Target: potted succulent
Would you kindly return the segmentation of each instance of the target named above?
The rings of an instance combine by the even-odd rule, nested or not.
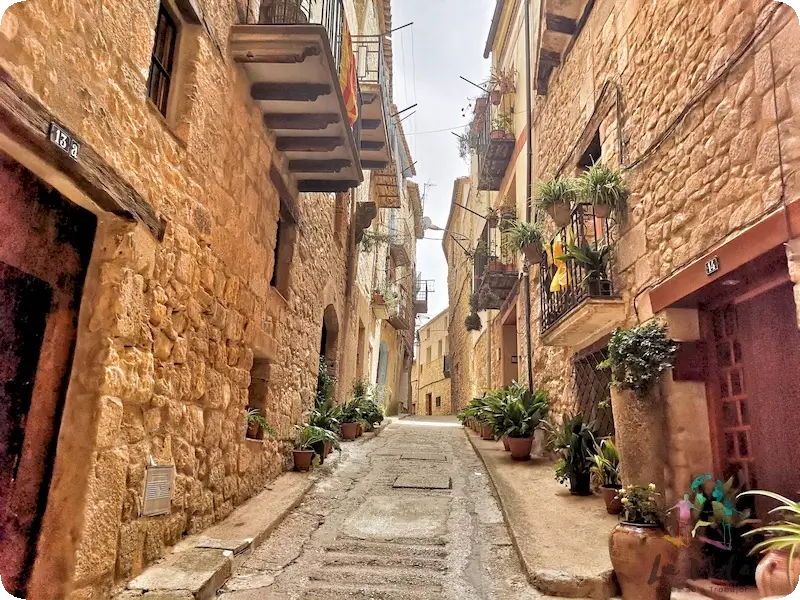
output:
[[[674,575],[678,572],[676,567],[678,547],[665,538],[667,532],[662,528],[659,505],[661,497],[652,483],[647,486],[630,485],[620,490],[622,509],[621,523],[612,531],[609,542],[609,551],[612,565],[621,588],[623,600],[670,600]]]
[[[574,178],[558,177],[552,180],[537,183],[536,190],[536,204],[539,209],[547,213],[558,227],[563,227],[570,223],[572,207],[578,196],[578,187]]]
[[[613,213],[620,221],[624,220],[627,213],[627,204],[628,192],[619,172],[601,163],[595,163],[582,173],[578,179],[578,190],[582,199],[593,206],[595,216],[601,218],[607,218]]]
[[[568,244],[564,255],[556,258],[560,260],[571,260],[578,264],[584,274],[583,284],[587,289],[590,296],[595,297],[607,297],[613,295],[613,288],[608,271],[611,254],[611,247],[604,244],[600,241],[586,242],[580,246],[573,244]]]
[[[293,453],[295,468],[299,471],[309,471],[316,456],[321,460],[321,455],[314,449],[321,444],[324,448],[325,443],[330,443],[334,448],[339,449],[339,442],[338,437],[333,432],[308,424],[296,426],[295,446]]]
[[[596,440],[596,436],[592,425],[585,423],[581,414],[574,415],[564,414],[560,424],[547,423],[547,429],[550,435],[549,448],[559,455],[556,465],[555,477],[561,483],[569,483],[570,493],[574,495],[585,496],[591,495],[591,486],[590,473]]]
[[[742,493],[742,495],[754,495],[767,497],[780,503],[769,513],[781,515],[781,520],[759,528],[744,535],[762,534],[768,537],[753,548],[753,552],[760,552],[765,554],[756,571],[756,584],[762,598],[772,596],[779,597],[788,596],[800,586],[800,504],[773,492],[755,490]]]
[[[276,433],[266,420],[260,409],[247,407],[246,410],[246,424],[247,422],[246,438],[249,439],[259,440],[263,439],[264,433],[266,433],[276,438]]]
[[[497,68],[492,70],[491,75],[487,83],[488,87],[492,90],[490,96],[491,100],[494,105],[499,105],[502,100],[502,96],[516,92],[515,86],[517,74],[516,70],[510,68],[508,69]]]
[[[508,401],[503,404],[500,417],[501,429],[501,435],[505,437],[513,460],[521,461],[530,459],[534,433],[548,415],[549,405],[547,393],[542,390],[530,391],[527,387],[514,382],[507,390]]]
[[[542,250],[544,242],[541,226],[537,223],[531,223],[520,220],[514,220],[505,233],[505,242],[508,248],[515,251],[522,252],[526,260],[530,264],[537,264],[541,262],[543,253]]]
[[[309,424],[332,432],[339,439],[340,422],[342,411],[341,407],[334,405],[332,399],[328,399],[317,407],[311,414],[309,420]],[[332,449],[330,442],[326,442],[319,447],[315,447],[315,451],[321,456],[322,463]]]
[[[592,460],[591,475],[595,482],[599,486],[609,514],[619,514],[622,508],[621,499],[618,492],[621,488],[621,481],[619,471],[619,453],[612,439],[604,437],[597,446]]]
[[[621,477],[623,485],[640,481],[653,481],[660,490],[664,487],[664,465],[666,461],[664,434],[664,408],[660,398],[658,383],[663,373],[672,368],[676,346],[668,338],[665,325],[655,320],[627,330],[615,330],[608,346],[608,359],[597,368],[610,368],[612,378],[611,397],[616,431],[615,442],[620,454]]]
[[[353,440],[357,438],[359,434],[359,429],[362,416],[360,403],[358,398],[351,398],[342,405],[341,410],[340,424],[341,438],[344,440]]]

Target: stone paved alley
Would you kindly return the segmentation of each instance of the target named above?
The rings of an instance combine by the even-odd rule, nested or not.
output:
[[[380,436],[365,444],[345,445],[340,463],[332,475],[321,480],[306,498],[236,572],[219,594],[223,600],[334,600],[356,598],[388,600],[413,599],[525,599],[542,598],[525,579],[482,464],[454,419],[415,417],[392,423]]]

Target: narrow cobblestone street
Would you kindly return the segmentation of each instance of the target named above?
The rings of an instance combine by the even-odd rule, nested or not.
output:
[[[350,598],[399,599],[524,599],[541,598],[524,577],[483,466],[454,419],[416,417],[393,423],[377,438],[362,445],[345,445],[341,458],[333,473],[319,482],[302,503],[246,561],[219,593],[224,600],[334,600]]]

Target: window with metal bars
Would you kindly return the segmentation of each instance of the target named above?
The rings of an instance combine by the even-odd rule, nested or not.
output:
[[[607,350],[604,349],[593,353],[575,358],[573,362],[573,392],[574,404],[586,423],[593,423],[596,430],[601,437],[613,436],[615,431],[610,399],[610,392],[611,374],[610,369],[600,369],[596,368],[607,358]]]
[[[151,59],[151,64],[148,81],[148,95],[162,115],[167,116],[169,96],[173,70],[178,29],[175,21],[163,4],[159,8],[156,27],[155,38]]]

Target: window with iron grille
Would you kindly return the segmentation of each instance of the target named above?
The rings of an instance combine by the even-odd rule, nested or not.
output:
[[[587,355],[575,358],[573,362],[573,389],[575,405],[579,413],[583,415],[585,422],[592,423],[601,437],[614,435],[614,424],[610,398],[610,392],[611,374],[610,369],[597,369],[598,365],[607,358],[607,350],[605,349]]]
[[[176,23],[162,3],[160,7],[156,26],[155,39],[151,59],[151,64],[148,82],[148,96],[163,115],[167,116],[169,94],[172,76],[177,38],[177,28]]]

